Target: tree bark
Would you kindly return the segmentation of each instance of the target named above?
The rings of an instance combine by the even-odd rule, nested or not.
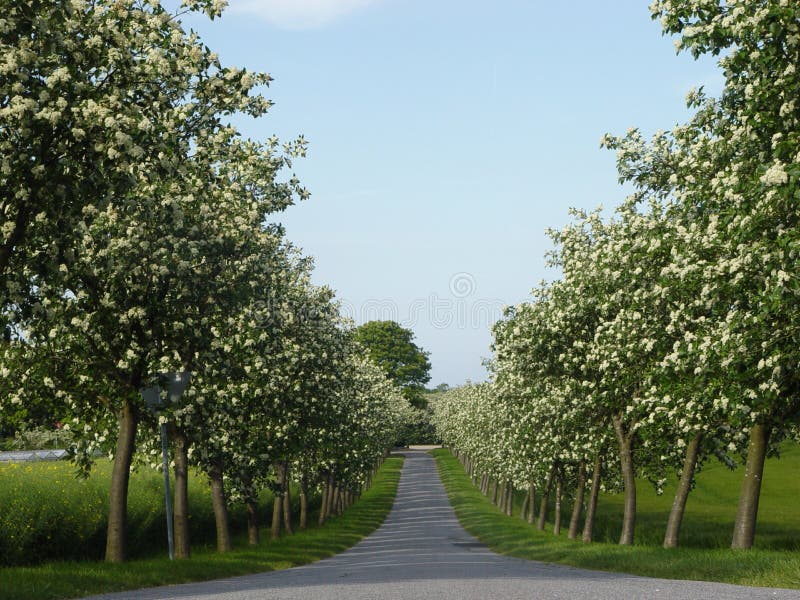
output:
[[[634,472],[632,446],[632,435],[625,431],[621,418],[615,415],[612,419],[618,443],[620,460],[620,465],[624,488],[624,509],[621,536],[620,534],[619,545],[633,545],[636,514],[636,488]]]
[[[188,441],[184,433],[178,428],[173,427],[174,443],[174,468],[175,482],[174,505],[174,531],[175,559],[188,559],[190,555],[189,522],[188,481]]]
[[[586,466],[585,461],[580,461],[578,468],[578,477],[573,507],[570,522],[568,534],[568,539],[574,540],[577,536],[579,528],[580,517],[583,509],[583,503],[585,491],[586,477]]]
[[[593,532],[595,521],[597,502],[599,494],[602,469],[602,450],[596,455],[593,470],[589,500],[587,504],[586,514],[582,536],[583,543],[591,543],[593,540]]]
[[[528,508],[530,502],[531,496],[529,489],[524,499],[520,512],[520,517],[522,520],[526,519]]]
[[[337,486],[334,478],[331,474],[329,477],[329,482],[328,484],[329,488],[326,511],[326,519],[330,517],[334,513],[336,490]]]
[[[130,467],[135,448],[135,439],[138,422],[138,414],[135,407],[132,403],[125,401],[117,415],[119,430],[114,459],[109,497],[109,508],[105,560],[114,563],[119,563],[125,561],[127,550],[127,501],[130,476]]]
[[[682,471],[670,513],[663,543],[663,548],[674,548],[678,546],[679,533],[686,504],[691,488],[703,436],[703,432],[697,432],[687,446]]]
[[[284,524],[286,532],[291,535],[293,534],[293,530],[291,520],[291,503],[290,480],[290,469],[288,463],[283,463],[281,471],[283,495],[282,503]]]
[[[742,482],[732,540],[731,549],[751,549],[754,541],[763,471],[771,429],[767,426],[760,423],[751,427],[744,477]]]
[[[246,502],[248,537],[248,544],[252,546],[259,544],[260,539],[257,514],[257,505],[255,499],[248,499]]]
[[[308,483],[307,476],[303,475],[301,479],[300,488],[300,512],[299,529],[306,529],[308,520]]]
[[[280,537],[282,513],[282,496],[280,491],[276,491],[274,496],[271,526],[271,539],[276,539]]]
[[[327,477],[324,481],[322,488],[322,494],[318,524],[323,525],[327,517],[327,509],[329,489],[327,479]]]
[[[498,488],[498,484],[497,479],[492,479],[491,493],[492,503],[496,505],[497,504]]]
[[[557,466],[555,462],[549,472],[540,502],[539,516],[537,526],[537,530],[544,530],[546,518],[550,491]]]
[[[505,512],[507,516],[513,516],[513,509],[514,487],[512,481],[507,481],[507,487],[508,491],[507,492]]]
[[[503,482],[502,484],[498,483],[499,489],[497,505],[501,512],[505,512],[506,505],[507,487],[507,483]]]
[[[555,504],[554,527],[553,531],[554,535],[560,535],[562,506],[563,482],[563,474],[560,469],[556,479],[556,493]]]
[[[210,483],[213,508],[215,516],[216,533],[217,541],[217,548],[219,552],[228,552],[232,550],[232,543],[231,539],[227,501],[224,490],[223,473],[223,462],[220,460],[215,462],[209,470],[208,475]]]
[[[535,484],[533,479],[531,479],[529,485],[529,490],[530,500],[528,509],[527,522],[532,525],[535,520]]]

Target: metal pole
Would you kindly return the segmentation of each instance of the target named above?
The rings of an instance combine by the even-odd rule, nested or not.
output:
[[[164,478],[165,500],[168,540],[169,556],[170,560],[174,560],[174,538],[173,523],[172,506],[170,490],[169,473],[169,459],[168,452],[167,429],[166,423],[162,423],[160,427],[161,435],[163,462]]]

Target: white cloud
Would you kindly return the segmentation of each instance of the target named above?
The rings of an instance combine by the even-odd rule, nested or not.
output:
[[[358,10],[375,3],[381,0],[230,0],[229,7],[230,14],[245,14],[259,17],[279,27],[289,29],[310,29],[324,26],[347,14]]]

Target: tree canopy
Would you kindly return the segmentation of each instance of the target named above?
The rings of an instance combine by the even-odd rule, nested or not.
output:
[[[427,404],[423,394],[425,384],[430,381],[430,373],[431,365],[427,353],[413,342],[414,336],[413,332],[394,321],[370,321],[356,328],[355,333],[356,340],[365,346],[371,359],[402,389],[403,393],[412,405],[421,408]]]

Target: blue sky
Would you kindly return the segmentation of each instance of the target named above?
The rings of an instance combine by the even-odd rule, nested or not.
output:
[[[661,35],[659,24],[650,19],[647,0],[496,1],[406,0],[233,0],[223,19],[212,22],[194,17],[188,22],[225,63],[269,72],[275,79],[267,94],[276,104],[267,118],[240,123],[243,134],[253,138],[306,136],[310,143],[309,155],[295,164],[295,171],[313,196],[279,216],[291,240],[316,259],[315,281],[336,288],[345,312],[359,322],[376,318],[393,318],[414,330],[418,344],[431,353],[432,385],[485,379],[481,358],[490,356],[490,325],[504,306],[525,300],[534,284],[557,275],[545,267],[545,253],[551,246],[545,230],[566,224],[568,207],[615,207],[626,193],[617,183],[613,154],[598,147],[604,132],[620,134],[634,125],[648,134],[686,119],[685,94],[692,86],[705,85],[712,93],[722,86],[715,62],[675,54],[672,40]]]

